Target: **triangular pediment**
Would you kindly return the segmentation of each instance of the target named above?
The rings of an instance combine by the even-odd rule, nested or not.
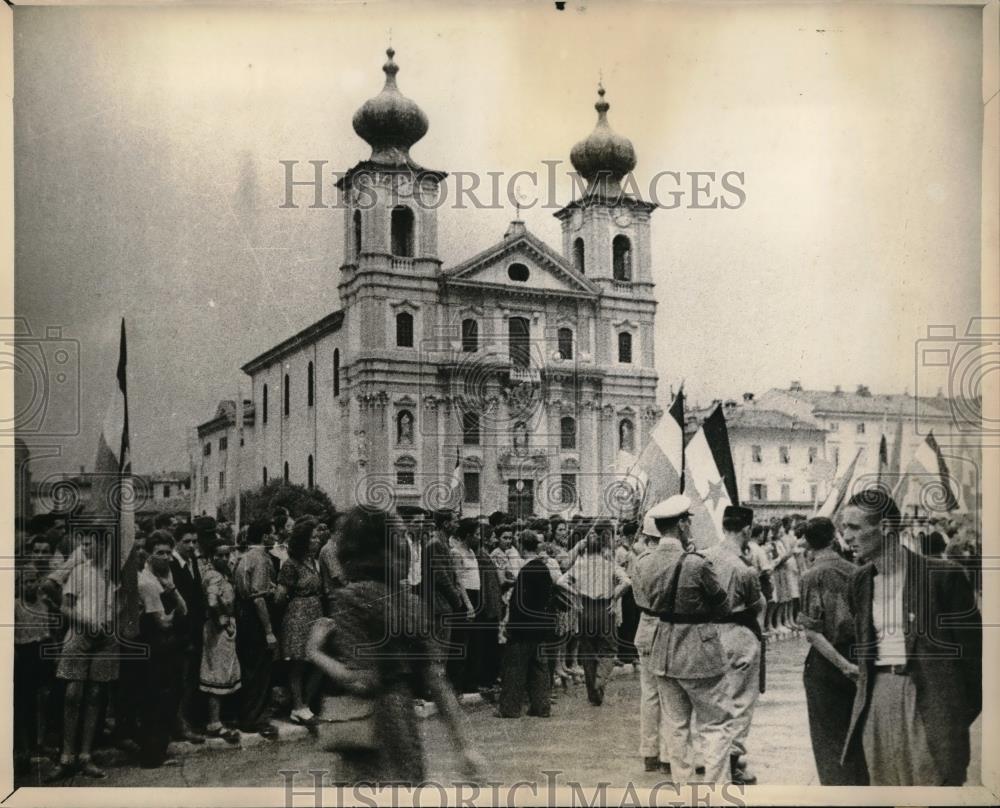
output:
[[[499,243],[462,263],[442,271],[444,283],[465,286],[479,286],[490,288],[531,291],[552,294],[562,293],[578,297],[597,297],[600,289],[580,274],[558,253],[534,235],[523,229],[519,234],[506,237]],[[516,264],[527,270],[526,278],[523,270],[510,270]]]

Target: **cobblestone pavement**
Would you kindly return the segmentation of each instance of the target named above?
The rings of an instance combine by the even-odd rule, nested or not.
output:
[[[639,686],[637,673],[626,673],[611,680],[603,707],[589,705],[582,684],[560,692],[549,719],[506,720],[493,717],[492,707],[484,704],[467,709],[474,741],[488,762],[487,780],[509,784],[523,780],[546,784],[546,772],[557,772],[560,785],[576,782],[593,787],[603,781],[614,787],[651,787],[661,780],[657,774],[644,774],[637,750],[637,706]],[[818,785],[810,745],[801,671],[808,644],[798,637],[772,644],[769,650],[767,691],[759,700],[749,740],[750,764],[762,784],[791,785]],[[336,772],[336,758],[317,749],[311,738],[262,743],[243,749],[228,749],[183,756],[179,765],[149,771],[129,766],[111,767],[106,781],[89,781],[77,776],[72,785],[131,786],[285,786],[280,770],[297,770],[303,773],[295,778],[295,789],[311,787],[310,768]],[[431,780],[447,784],[457,779],[446,737],[437,718],[422,721]],[[978,771],[979,733],[975,733],[973,771]]]

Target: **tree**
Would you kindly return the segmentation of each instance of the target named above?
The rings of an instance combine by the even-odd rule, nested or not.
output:
[[[279,479],[270,482],[254,490],[241,492],[241,524],[247,524],[258,519],[271,517],[277,508],[283,507],[293,519],[305,515],[311,515],[330,520],[336,509],[329,497],[323,490],[317,487],[309,488],[301,485],[285,482]],[[234,518],[235,499],[231,497],[219,507],[219,518],[230,522]]]

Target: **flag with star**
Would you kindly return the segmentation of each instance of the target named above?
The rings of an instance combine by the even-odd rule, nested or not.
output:
[[[726,505],[739,505],[738,490],[726,424],[722,406],[717,405],[685,448],[685,493],[692,499],[692,541],[697,548],[707,548],[723,538],[722,519]]]
[[[644,480],[642,506],[647,508],[668,497],[684,491],[684,393],[682,384],[668,410],[659,421],[635,462],[630,474]]]

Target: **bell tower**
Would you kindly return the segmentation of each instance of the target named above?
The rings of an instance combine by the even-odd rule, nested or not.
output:
[[[440,265],[437,243],[437,207],[434,203],[445,172],[424,169],[410,158],[409,149],[429,131],[428,118],[418,105],[399,91],[396,79],[399,68],[394,60],[395,52],[390,46],[383,69],[385,80],[382,92],[368,100],[357,110],[352,121],[355,132],[371,146],[371,156],[350,169],[338,183],[345,199],[344,246],[341,287],[372,271],[410,277],[436,277]]]
[[[572,148],[570,158],[575,170],[588,182],[583,196],[555,213],[562,225],[564,255],[578,271],[601,286],[606,293],[627,292],[630,297],[651,295],[652,285],[650,254],[650,214],[657,207],[625,192],[620,182],[636,165],[636,155],[631,140],[611,130],[607,117],[610,105],[605,99],[606,90],[599,84],[597,104],[598,120],[592,133]]]

